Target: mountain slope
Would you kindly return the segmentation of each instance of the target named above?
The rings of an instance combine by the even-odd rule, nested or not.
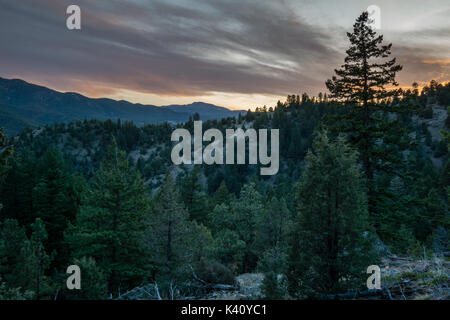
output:
[[[238,114],[228,109],[200,103],[184,106],[159,107],[151,105],[134,104],[123,100],[119,101],[104,98],[96,99],[86,97],[76,93],[62,93],[42,86],[34,85],[18,79],[8,79],[0,78],[0,127],[4,127],[7,134],[12,135],[27,127],[36,127],[57,122],[65,122],[88,119],[104,120],[109,119],[118,119],[132,121],[138,126],[151,123],[158,123],[166,121],[175,122],[187,121],[192,114],[196,112],[200,114],[201,119],[218,119]]]
[[[15,132],[17,128],[31,128],[33,129],[39,127],[39,123],[36,122],[32,120],[25,119],[19,116],[10,113],[5,111],[8,107],[0,103],[0,128],[5,128],[6,133]]]

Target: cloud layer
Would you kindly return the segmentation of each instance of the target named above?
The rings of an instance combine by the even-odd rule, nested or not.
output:
[[[19,77],[65,91],[78,91],[93,96],[110,96],[121,92],[150,97],[201,97],[218,95],[223,97],[262,96],[274,97],[304,91],[314,94],[324,89],[324,82],[342,61],[345,45],[345,31],[343,26],[320,22],[312,23],[307,11],[299,9],[291,1],[211,0],[139,0],[77,1],[82,11],[82,31],[70,31],[66,29],[66,9],[73,1],[40,0],[38,9],[35,1],[27,0],[16,1],[0,0],[1,41],[0,46],[0,76]],[[434,29],[387,34],[386,39],[392,41],[398,38],[399,44],[394,51],[405,70],[400,78],[403,85],[414,81],[426,81],[433,77],[449,78],[449,43],[441,40],[448,37],[449,25]],[[222,105],[233,105],[233,102],[222,101]],[[354,22],[349,20],[347,31]],[[140,101],[146,103],[158,103],[154,101]]]

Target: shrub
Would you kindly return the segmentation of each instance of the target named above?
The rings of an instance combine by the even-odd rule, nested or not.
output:
[[[234,283],[234,276],[231,270],[222,264],[216,261],[207,261],[203,258],[196,269],[197,276],[204,281],[211,283],[232,284]]]

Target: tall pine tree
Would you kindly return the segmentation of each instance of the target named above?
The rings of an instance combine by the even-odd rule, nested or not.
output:
[[[144,228],[144,219],[148,215],[149,205],[149,200],[146,187],[137,169],[129,167],[125,153],[119,150],[114,138],[108,149],[100,168],[92,179],[90,189],[86,194],[74,225],[70,224],[66,232],[66,238],[72,249],[73,258],[93,257],[100,268],[107,278],[109,292],[115,295],[120,291],[140,283],[145,273],[145,264],[142,247],[140,241]]]
[[[50,146],[44,155],[39,161],[36,168],[39,173],[36,184],[33,188],[32,193],[32,199],[33,215],[42,219],[45,224],[48,234],[48,238],[45,242],[46,247],[49,252],[55,252],[56,256],[51,266],[65,269],[69,258],[68,248],[65,246],[63,233],[69,222],[73,222],[78,209],[78,204],[81,191],[77,190],[78,182],[70,174],[58,149],[54,146]]]
[[[350,108],[350,112],[338,114],[329,118],[329,128],[335,132],[348,134],[349,142],[358,149],[368,184],[368,190],[369,212],[375,216],[377,199],[384,196],[382,190],[377,190],[375,183],[375,173],[379,170],[391,173],[396,172],[402,162],[399,151],[408,146],[409,140],[404,128],[399,125],[397,120],[390,120],[382,117],[382,112],[401,112],[400,107],[384,105],[379,102],[396,94],[396,90],[387,90],[387,86],[398,86],[395,79],[396,73],[402,70],[402,66],[398,65],[395,58],[386,60],[391,53],[392,44],[383,45],[383,35],[378,35],[371,27],[368,12],[363,12],[354,25],[352,33],[347,33],[351,46],[346,52],[345,64],[335,71],[336,75],[325,83],[331,93],[331,97],[336,99]]]
[[[162,186],[157,195],[150,214],[147,219],[147,227],[144,238],[144,243],[147,250],[150,266],[154,271],[154,279],[165,284],[176,281],[180,273],[187,269],[189,258],[190,234],[193,228],[189,223],[189,215],[182,202],[180,194],[175,184],[172,175],[168,174]]]
[[[314,143],[314,153],[310,151],[307,156],[307,165],[299,181],[296,192],[297,202],[297,215],[295,225],[292,233],[287,272],[290,295],[300,298],[329,293],[337,293],[348,288],[358,288],[362,286],[366,278],[365,273],[368,266],[377,262],[374,258],[367,216],[367,203],[364,185],[364,180],[356,164],[357,154],[349,148],[340,136],[336,142],[330,142],[325,133],[320,133]]]

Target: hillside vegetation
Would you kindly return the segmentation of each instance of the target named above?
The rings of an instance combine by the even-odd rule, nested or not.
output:
[[[350,45],[345,62],[326,83],[329,92],[316,97],[289,95],[285,102],[219,120],[206,120],[196,112],[186,122],[137,125],[131,121],[104,119],[65,121],[27,129],[8,139],[0,132],[0,299],[169,299],[220,298],[223,292],[238,294],[240,298],[296,299],[376,298],[389,299],[449,299],[448,267],[450,221],[448,210],[450,190],[449,130],[450,83],[442,84],[432,81],[420,91],[416,83],[408,90],[385,88],[397,86],[395,75],[403,68],[389,57],[391,47],[368,26],[368,13],[364,12],[356,21],[353,32],[348,34]],[[171,135],[176,128],[185,128],[192,134],[195,120],[205,120],[202,129],[215,128],[223,132],[229,128],[279,129],[280,170],[275,176],[260,176],[259,165],[173,165],[170,157],[172,148]],[[77,264],[83,272],[83,290],[66,290],[67,265]],[[383,290],[367,291],[367,268],[374,265],[382,268]],[[100,108],[105,100],[98,100],[93,108]],[[36,112],[46,107],[45,98]]]
[[[175,126],[168,124],[137,126],[130,122],[87,120],[67,124],[60,123],[38,129],[26,129],[17,136],[9,139],[15,150],[9,162],[10,169],[3,183],[0,201],[4,207],[1,212],[2,219],[17,219],[28,235],[31,229],[26,228],[45,211],[49,223],[62,231],[51,242],[47,242],[48,252],[66,250],[62,239],[66,223],[74,223],[75,216],[84,205],[89,186],[108,153],[108,147],[114,137],[119,150],[123,150],[127,161],[142,177],[146,192],[152,196],[150,207],[158,206],[158,194],[175,192],[163,189],[168,171],[173,174],[177,183],[164,188],[176,188],[179,193],[179,205],[186,209],[185,223],[198,230],[190,235],[204,242],[198,243],[198,262],[189,259],[201,276],[213,282],[232,283],[235,275],[258,270],[264,273],[267,263],[270,269],[273,259],[280,262],[280,273],[287,260],[279,241],[287,241],[296,210],[296,183],[305,169],[305,158],[322,118],[346,111],[326,98],[311,98],[305,96],[288,96],[287,101],[269,109],[261,108],[244,116],[204,122],[204,129],[211,127],[220,128],[280,128],[280,172],[274,177],[260,177],[256,165],[216,166],[172,166],[170,158],[171,145],[170,136]],[[379,175],[377,185],[389,190],[391,197],[383,200],[383,215],[376,217],[378,224],[377,234],[393,253],[422,256],[425,247],[429,254],[448,251],[448,228],[443,222],[446,214],[447,148],[440,135],[433,135],[430,131],[436,128],[445,129],[445,120],[442,116],[441,96],[424,90],[423,95],[408,97],[393,103],[400,105],[412,104],[417,106],[417,112],[401,115],[397,120],[409,133],[411,140],[407,149],[397,151],[404,161],[401,175]],[[60,263],[53,263],[49,270],[62,270],[58,265],[68,258],[61,258]],[[192,120],[177,126],[193,130]],[[188,269],[178,271],[189,280],[190,274]],[[245,225],[240,225],[240,214],[247,216]],[[60,222],[49,222],[61,215],[66,217]],[[177,248],[175,252],[181,252],[187,249]],[[160,283],[160,290],[164,291],[164,285]],[[59,197],[67,200],[60,202]]]

